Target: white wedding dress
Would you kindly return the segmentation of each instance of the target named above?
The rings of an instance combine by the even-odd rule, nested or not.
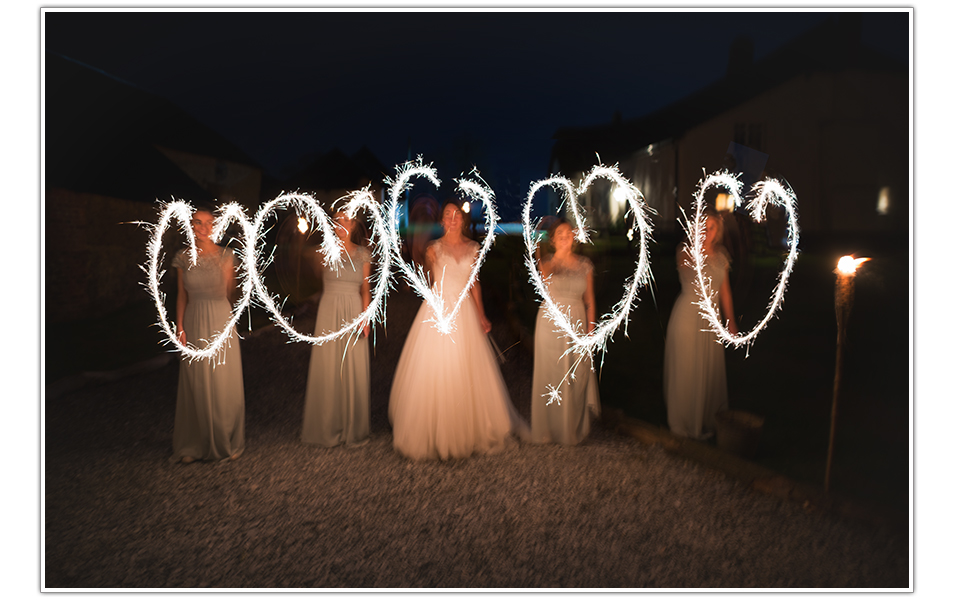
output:
[[[410,459],[446,459],[467,457],[475,453],[490,453],[502,450],[512,430],[524,434],[528,429],[513,407],[489,340],[482,330],[474,301],[468,292],[456,317],[454,332],[443,334],[433,325],[434,311],[428,303],[423,303],[409,332],[397,367],[390,394],[389,415],[393,428],[394,448]],[[451,310],[468,279],[479,250],[478,244],[471,241],[465,257],[458,261],[445,250],[441,239],[433,242],[435,253],[432,289],[437,293],[441,289],[447,311]]]

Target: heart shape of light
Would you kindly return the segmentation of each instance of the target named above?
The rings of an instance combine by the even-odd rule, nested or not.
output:
[[[457,189],[465,196],[484,204],[486,235],[472,268],[467,282],[449,311],[443,294],[432,289],[423,268],[419,266],[415,270],[401,255],[401,242],[398,230],[398,213],[401,195],[412,187],[411,179],[415,177],[423,177],[439,188],[440,182],[435,171],[431,165],[425,165],[420,157],[415,161],[410,161],[398,167],[394,179],[390,178],[385,182],[389,187],[389,204],[388,208],[390,243],[393,254],[393,261],[407,282],[431,307],[434,313],[433,324],[441,333],[450,334],[455,330],[457,314],[470,289],[476,280],[480,268],[495,238],[495,231],[498,219],[495,208],[493,191],[481,181],[462,179],[456,180],[458,185]],[[479,176],[474,169],[473,174],[479,180]]]
[[[263,283],[261,273],[267,266],[270,259],[262,259],[257,250],[267,230],[266,222],[274,212],[281,209],[295,208],[313,227],[317,226],[322,232],[321,247],[325,265],[336,269],[343,266],[344,245],[335,233],[336,225],[313,196],[303,193],[283,193],[260,208],[249,228],[251,234],[248,238],[250,251],[245,254],[245,269],[257,299],[270,314],[271,319],[294,341],[301,341],[317,345],[346,336],[357,336],[365,324],[372,322],[382,315],[385,299],[388,289],[391,258],[384,217],[370,190],[366,188],[353,192],[338,200],[344,201],[343,208],[349,218],[353,218],[359,210],[367,210],[372,219],[372,235],[371,244],[373,255],[379,260],[380,268],[375,277],[374,288],[369,306],[350,322],[342,324],[337,330],[312,336],[299,332],[284,316],[279,305],[280,298],[271,294]]]
[[[169,322],[164,302],[164,295],[160,290],[160,282],[164,272],[159,269],[162,253],[162,236],[169,228],[173,220],[177,220],[187,239],[187,247],[190,261],[194,266],[197,262],[198,256],[191,221],[194,210],[192,206],[182,201],[173,201],[163,205],[158,223],[151,227],[152,234],[147,245],[147,263],[142,267],[147,276],[146,286],[155,303],[159,319],[159,325],[169,341],[186,357],[191,361],[203,359],[210,360],[219,359],[230,334],[242,313],[250,303],[251,289],[247,277],[242,277],[242,294],[238,302],[233,305],[230,318],[222,330],[213,335],[210,340],[200,340],[206,342],[203,348],[197,348],[190,340],[185,346],[179,341],[174,328]],[[213,230],[212,239],[217,240],[224,230],[229,217],[217,216]],[[248,239],[247,221],[242,219],[246,243]]]
[[[737,347],[751,343],[781,306],[788,281],[796,259],[799,236],[797,217],[797,201],[794,191],[774,179],[763,180],[753,186],[754,197],[749,201],[747,208],[753,220],[758,223],[764,221],[766,208],[769,203],[785,208],[788,219],[788,244],[790,249],[764,318],[750,331],[733,335],[722,322],[714,302],[711,282],[703,273],[705,258],[702,246],[705,232],[704,197],[707,190],[713,187],[720,187],[728,191],[737,207],[742,205],[740,194],[742,183],[736,175],[723,171],[709,175],[699,182],[694,197],[695,210],[693,219],[685,227],[690,242],[690,252],[695,273],[695,284],[701,299],[698,303],[701,314],[711,326],[711,330],[723,344]]]
[[[570,371],[564,378],[573,376],[575,369],[585,357],[591,358],[597,350],[604,350],[608,341],[621,324],[628,325],[628,317],[637,298],[639,289],[650,280],[649,245],[653,226],[648,215],[653,211],[645,202],[641,192],[614,167],[596,165],[576,187],[564,177],[556,176],[532,184],[523,209],[523,230],[526,249],[525,260],[533,284],[543,303],[547,316],[562,334],[571,342],[564,355],[574,352],[578,357]],[[639,256],[634,272],[624,284],[624,294],[610,312],[602,317],[595,328],[588,335],[581,331],[581,323],[572,323],[567,313],[551,297],[534,259],[538,245],[538,238],[533,233],[535,226],[531,221],[532,202],[537,192],[548,185],[562,191],[564,204],[577,221],[577,241],[586,242],[589,238],[585,230],[585,222],[579,213],[577,197],[585,193],[597,178],[604,178],[613,182],[628,204],[640,233]],[[550,402],[559,402],[559,386],[549,387]]]

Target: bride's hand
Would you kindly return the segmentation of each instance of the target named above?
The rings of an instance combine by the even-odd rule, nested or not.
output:
[[[491,323],[484,315],[480,315],[480,323],[484,333],[489,333],[491,330]]]

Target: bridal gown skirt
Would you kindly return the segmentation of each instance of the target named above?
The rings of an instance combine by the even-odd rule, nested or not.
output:
[[[462,458],[477,453],[492,453],[503,448],[512,430],[526,429],[513,407],[489,340],[482,330],[472,298],[468,297],[462,302],[454,333],[444,335],[429,321],[434,314],[428,303],[423,303],[409,332],[397,367],[390,396],[389,415],[393,427],[394,447],[398,452],[411,459],[441,459]]]

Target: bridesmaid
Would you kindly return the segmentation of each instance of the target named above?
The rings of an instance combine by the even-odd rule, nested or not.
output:
[[[677,435],[699,439],[710,439],[715,432],[715,413],[728,408],[728,398],[724,350],[707,322],[699,313],[697,303],[701,301],[694,282],[695,276],[688,247],[683,243],[677,255],[677,264],[681,290],[673,308],[667,329],[664,368],[664,388],[669,429]],[[721,243],[723,227],[721,217],[707,210],[703,248],[706,258],[703,273],[710,281],[722,318],[728,321],[728,330],[735,335],[737,331],[728,273],[730,262],[728,253]]]
[[[312,348],[306,390],[302,435],[302,442],[328,447],[344,444],[355,445],[367,442],[369,435],[369,396],[370,378],[368,338],[370,326],[365,324],[359,337],[347,336]],[[323,265],[323,255],[316,253],[314,267],[323,280],[323,291],[316,318],[315,336],[327,334],[352,321],[370,305],[370,250],[357,242],[362,237],[359,223],[340,210],[335,213],[336,231],[345,248],[344,264],[336,270]]]
[[[172,462],[190,463],[196,460],[237,459],[244,450],[244,392],[242,363],[238,336],[234,328],[216,359],[191,361],[181,357],[174,430]],[[227,324],[231,316],[232,306],[228,296],[234,295],[236,259],[232,250],[216,245],[210,238],[214,220],[213,208],[202,206],[195,211],[191,221],[198,256],[197,265],[191,265],[186,249],[180,250],[171,262],[177,273],[178,287],[176,310],[177,336],[182,345],[188,342],[201,349]]]
[[[577,357],[571,353],[563,356],[570,344],[547,316],[545,307],[541,306],[536,320],[532,390],[531,441],[535,443],[554,442],[565,445],[577,445],[589,435],[591,415],[598,416],[600,411],[598,384],[589,359],[585,359],[576,367],[575,378],[565,378]],[[589,334],[593,329],[596,321],[593,279],[593,265],[588,259],[573,252],[574,232],[567,220],[558,219],[548,233],[555,252],[539,261],[539,268],[552,299],[565,310],[569,311],[570,320]],[[554,402],[547,406],[548,386],[558,387],[561,397],[559,405]]]

